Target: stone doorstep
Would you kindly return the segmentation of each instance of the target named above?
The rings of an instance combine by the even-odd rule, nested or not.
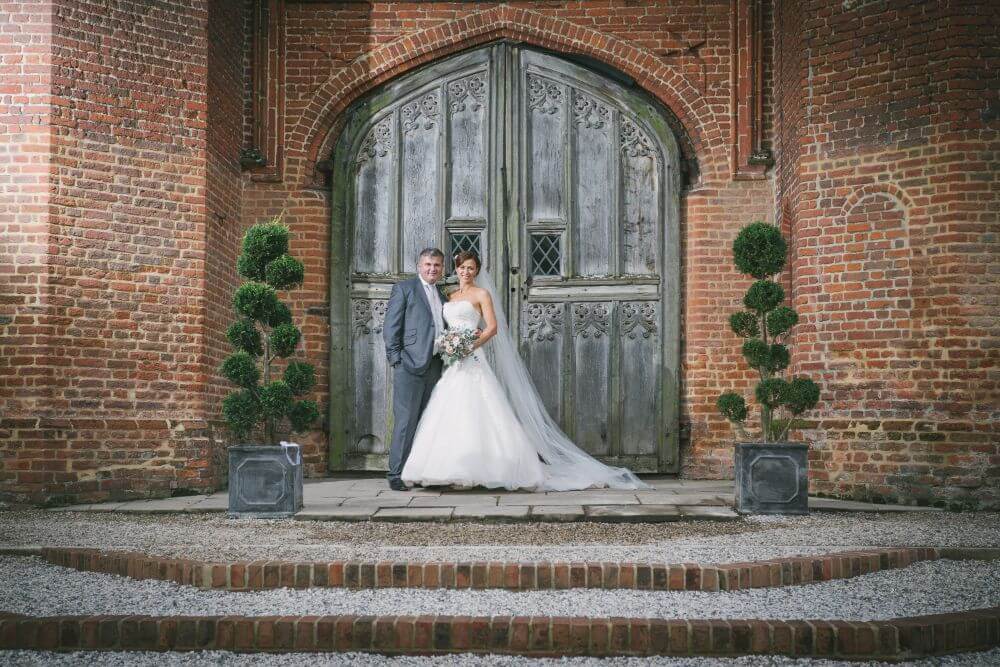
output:
[[[326,506],[328,507],[305,508],[291,517],[295,520],[328,521],[368,521],[379,508],[362,506]]]
[[[644,504],[631,506],[615,505],[595,505],[587,506],[586,511],[587,518],[603,522],[616,523],[653,523],[679,521],[681,517],[677,505],[654,505]]]
[[[451,519],[453,511],[453,507],[394,507],[380,509],[373,516],[374,520],[399,522],[416,521],[436,521],[445,522]]]
[[[547,522],[572,522],[582,520],[585,516],[583,505],[543,505],[541,506],[531,506],[528,515],[529,520],[533,520]]]
[[[508,520],[527,520],[529,513],[529,506],[509,506],[485,505],[479,506],[471,505],[455,506],[452,516],[452,521],[467,520],[489,520],[490,522]]]
[[[808,502],[810,510],[822,511],[865,512],[941,512],[946,510],[936,507],[884,504],[828,498],[810,497]]]
[[[717,494],[709,493],[674,494],[672,493],[641,493],[637,495],[640,503],[646,505],[698,505],[731,506],[733,502],[731,497],[727,499]]]
[[[1000,607],[952,613],[872,622],[812,620],[678,620],[621,618],[401,616],[205,617],[91,616],[35,617],[0,614],[0,649],[39,650],[197,651],[220,650],[244,652],[359,651],[392,655],[465,653],[534,656],[735,656],[765,654],[804,657],[893,660],[992,649],[1000,644]]]
[[[75,569],[145,579],[169,581],[198,588],[234,591],[261,590],[284,586],[300,588],[321,587],[374,588],[397,587],[434,589],[445,588],[480,588],[526,590],[556,590],[579,588],[691,591],[732,591],[753,588],[773,588],[855,577],[878,571],[904,568],[917,562],[942,558],[941,550],[930,548],[887,548],[790,557],[750,562],[723,564],[535,561],[290,561],[262,560],[221,563],[83,548],[51,547],[35,551],[46,563]],[[946,555],[953,559],[981,559],[989,554],[980,549],[949,548]]]

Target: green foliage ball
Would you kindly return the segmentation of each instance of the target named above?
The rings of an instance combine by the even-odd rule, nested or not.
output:
[[[750,367],[758,370],[766,367],[770,359],[768,345],[762,340],[758,338],[755,338],[745,341],[742,347],[742,352]]]
[[[253,281],[263,282],[265,278],[264,269],[257,258],[248,255],[244,253],[238,257],[236,266],[237,271],[240,276]]]
[[[247,319],[243,319],[235,322],[228,328],[226,334],[227,338],[234,349],[244,351],[252,355],[259,356],[263,353],[262,343],[260,333],[252,320]]]
[[[298,328],[290,323],[285,323],[279,325],[272,330],[270,338],[271,348],[276,355],[280,357],[285,358],[293,354],[301,338],[301,334]]]
[[[260,391],[260,402],[262,411],[266,416],[274,418],[281,418],[285,416],[291,407],[293,399],[293,395],[289,386],[283,381],[277,380],[264,387]]]
[[[717,407],[722,415],[727,419],[736,423],[744,423],[748,412],[745,400],[742,396],[734,392],[726,392],[717,398]]]
[[[289,419],[293,431],[300,432],[307,430],[319,417],[319,412],[316,403],[311,400],[302,400],[296,402],[291,408],[289,415]]]
[[[740,311],[730,315],[730,326],[733,332],[739,336],[745,338],[751,338],[759,336],[760,332],[757,316],[754,313],[746,311]]]
[[[255,358],[245,351],[238,351],[226,359],[223,363],[220,368],[222,375],[238,386],[250,389],[256,387],[260,374]]]
[[[792,380],[788,385],[784,402],[793,415],[797,415],[808,410],[813,408],[818,402],[820,395],[820,391],[818,385],[809,378],[799,377]]]
[[[252,280],[261,281],[265,279],[266,267],[272,260],[287,253],[288,248],[289,230],[282,224],[274,222],[252,225],[244,236],[242,243],[242,252],[237,262],[237,269],[241,275]]]
[[[786,345],[780,344],[773,344],[769,346],[766,368],[772,372],[781,372],[790,364],[790,353]]]
[[[303,362],[290,362],[286,368],[284,374],[284,380],[291,389],[294,395],[299,396],[306,394],[312,389],[315,383],[315,376],[314,367],[310,364]]]
[[[754,222],[741,230],[733,242],[733,255],[735,264],[739,271],[760,280],[780,273],[785,264],[787,249],[787,245],[780,231],[776,226],[761,222]]]
[[[279,302],[273,288],[265,284],[256,282],[246,282],[235,291],[233,299],[234,307],[239,315],[255,320],[264,321],[271,317]]]
[[[224,399],[222,409],[225,420],[237,439],[244,439],[249,435],[255,424],[259,421],[261,409],[257,400],[251,391],[243,390],[232,394]]]
[[[748,289],[744,297],[743,302],[747,309],[763,314],[775,309],[784,300],[784,290],[779,284],[769,280],[758,280]]]
[[[798,316],[794,309],[787,306],[779,306],[766,315],[766,322],[767,330],[770,335],[775,336],[787,333],[798,321]]]
[[[755,390],[755,396],[760,403],[772,409],[782,404],[788,384],[785,380],[778,378],[771,378],[760,381]]]
[[[290,309],[284,304],[279,301],[276,305],[273,311],[267,320],[267,324],[273,328],[283,324],[292,322],[292,315]]]
[[[301,284],[304,278],[304,267],[302,262],[286,254],[271,261],[266,265],[265,274],[266,283],[277,289],[287,289]]]

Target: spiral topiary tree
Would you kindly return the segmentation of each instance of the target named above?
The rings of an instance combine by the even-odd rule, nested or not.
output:
[[[278,216],[270,222],[251,226],[245,234],[237,264],[238,273],[247,280],[234,292],[233,305],[239,319],[228,328],[227,337],[235,351],[221,364],[221,374],[241,389],[224,399],[222,411],[227,424],[238,440],[244,440],[262,424],[266,445],[278,445],[278,430],[287,419],[292,431],[303,432],[319,417],[315,401],[297,398],[309,393],[315,383],[314,367],[308,363],[292,361],[287,364],[281,379],[272,379],[272,364],[276,358],[288,358],[293,354],[301,339],[301,332],[292,322],[291,312],[278,298],[276,291],[301,285],[304,274],[303,264],[288,254],[289,231]]]
[[[760,379],[754,393],[761,406],[760,441],[766,443],[783,441],[798,415],[814,407],[819,400],[819,387],[810,379],[803,377],[785,379],[785,372],[790,362],[790,354],[785,342],[799,317],[792,308],[782,305],[785,296],[783,288],[772,279],[785,267],[787,247],[778,227],[761,222],[754,222],[741,230],[733,244],[734,262],[739,271],[757,279],[747,291],[742,302],[747,309],[730,316],[730,325],[734,333],[743,338],[742,352],[750,367],[757,371]],[[736,392],[725,392],[717,400],[718,410],[731,422],[740,439],[750,439],[744,427],[749,412],[744,397]],[[787,418],[777,418],[779,409],[787,413]]]

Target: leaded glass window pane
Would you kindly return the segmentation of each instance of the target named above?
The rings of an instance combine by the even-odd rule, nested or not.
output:
[[[532,272],[532,276],[559,276],[561,272],[561,234],[532,234],[531,238],[530,249]]]
[[[450,250],[448,258],[449,269],[453,269],[454,259],[455,255],[462,251],[471,251],[476,253],[482,262],[481,242],[480,244],[481,234],[478,232],[453,232],[449,234],[449,244]]]

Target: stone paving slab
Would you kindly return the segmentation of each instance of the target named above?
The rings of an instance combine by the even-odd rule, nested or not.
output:
[[[500,496],[498,505],[526,505],[534,507],[546,506],[585,505],[613,503],[623,505],[639,504],[637,499],[633,496],[626,498],[611,498],[594,494],[587,496],[564,497],[560,494],[554,493],[552,494],[523,494],[523,496],[509,495]]]
[[[414,497],[410,502],[409,507],[458,507],[471,505],[474,506],[490,506],[497,507],[499,495],[479,495],[459,496],[443,495],[434,497]]]
[[[654,488],[637,490],[599,489],[542,493],[485,489],[457,490],[445,487],[415,488],[400,492],[390,490],[384,478],[333,478],[307,481],[304,485],[305,506],[295,517],[302,520],[331,521],[445,521],[449,520],[514,521],[560,521],[655,522],[685,520],[733,520],[740,517],[732,510],[734,486],[731,480],[681,480],[658,476],[645,479]],[[228,508],[228,491],[221,491],[214,494],[161,499],[98,503],[53,508],[49,511],[83,511],[137,513],[184,513],[225,512]],[[810,508],[815,511],[887,512],[941,511],[935,508],[877,504],[810,497]]]

